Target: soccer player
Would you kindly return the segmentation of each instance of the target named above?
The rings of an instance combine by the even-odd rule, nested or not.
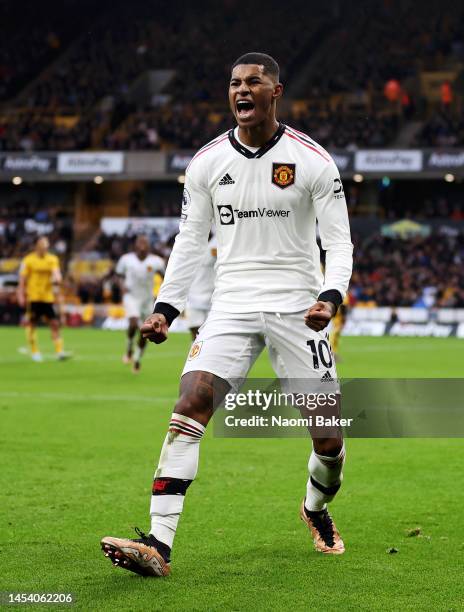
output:
[[[211,298],[214,290],[215,272],[215,266],[217,255],[216,239],[214,237],[209,241],[207,250],[191,286],[188,296],[186,313],[187,323],[194,341],[198,333],[199,329],[206,319],[211,306]]]
[[[116,266],[116,273],[122,278],[123,303],[129,323],[127,334],[127,341],[126,352],[123,357],[123,362],[127,364],[132,363],[132,370],[135,374],[140,371],[142,358],[147,341],[140,332],[134,353],[133,346],[135,337],[140,321],[145,319],[153,309],[154,295],[153,297],[154,277],[157,272],[164,276],[165,264],[161,257],[151,254],[149,239],[145,236],[141,235],[136,238],[134,246],[134,252],[127,253],[121,257]]]
[[[18,292],[18,302],[21,307],[26,309],[26,333],[32,359],[40,363],[43,359],[38,346],[36,326],[41,319],[45,319],[49,326],[57,357],[61,361],[71,356],[63,350],[63,342],[60,332],[60,319],[56,309],[56,303],[62,279],[58,257],[49,252],[49,239],[43,235],[36,240],[34,251],[30,253],[22,260],[20,268]]]
[[[201,148],[187,169],[181,224],[154,311],[141,328],[144,336],[157,344],[167,339],[169,326],[184,307],[188,289],[203,255],[211,225],[215,221],[218,248],[215,285],[211,311],[192,347],[183,371],[179,393],[154,478],[151,502],[151,527],[148,535],[138,531],[139,539],[104,537],[101,542],[102,550],[116,565],[141,574],[156,576],[169,575],[171,550],[186,492],[197,473],[200,442],[216,405],[237,379],[243,379],[266,344],[279,379],[336,379],[336,372],[325,329],[346,294],[352,268],[352,248],[346,204],[339,173],[329,154],[309,137],[276,120],[276,104],[283,91],[277,63],[268,55],[249,52],[233,64],[229,90],[229,103],[238,125]],[[309,528],[317,551],[329,554],[344,553],[344,544],[326,507],[341,486],[345,450],[341,431],[334,436],[314,437],[305,496],[300,507],[300,517]],[[320,254],[316,240],[316,218],[326,259],[325,277],[320,269]]]

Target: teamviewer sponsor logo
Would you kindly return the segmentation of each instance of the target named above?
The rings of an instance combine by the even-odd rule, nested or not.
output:
[[[264,207],[259,207],[254,210],[245,210],[233,209],[231,205],[219,205],[218,209],[221,225],[230,225],[235,224],[235,219],[239,220],[244,219],[282,218],[288,218],[291,211],[289,210],[275,210]]]
[[[221,225],[230,225],[235,224],[233,211],[232,206],[228,205],[222,205],[218,207],[219,216]]]
[[[259,207],[255,210],[242,210],[234,209],[235,214],[238,219],[258,219],[266,217],[271,218],[287,218],[291,211],[289,210],[276,210],[268,209],[265,207]]]

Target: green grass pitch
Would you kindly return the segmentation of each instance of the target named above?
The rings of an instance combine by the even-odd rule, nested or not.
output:
[[[22,329],[0,329],[1,495],[1,590],[74,593],[77,602],[74,608],[86,610],[338,610],[464,610],[463,576],[464,548],[463,475],[464,447],[461,439],[386,439],[348,440],[344,486],[331,508],[348,550],[342,557],[323,557],[313,551],[309,536],[297,514],[305,488],[309,441],[302,439],[239,440],[214,438],[209,430],[202,443],[199,476],[189,491],[173,552],[172,575],[167,579],[146,579],[112,567],[99,549],[99,539],[105,535],[132,536],[133,525],[147,530],[151,479],[178,387],[178,378],[189,344],[187,334],[172,335],[164,346],[150,346],[140,375],[136,377],[120,362],[125,342],[123,333],[88,330],[64,330],[66,346],[76,354],[72,361],[60,363],[50,359],[38,365],[17,350],[25,344]],[[344,338],[342,344],[343,361],[338,368],[341,376],[384,377],[462,377],[464,342],[454,339]],[[252,371],[255,376],[272,376],[267,358],[263,356]],[[52,353],[46,329],[39,333],[42,351]],[[406,537],[406,531],[420,526],[420,537]],[[391,546],[399,549],[397,554],[386,553]]]

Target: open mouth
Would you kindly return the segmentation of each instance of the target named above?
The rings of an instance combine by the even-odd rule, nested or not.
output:
[[[241,119],[246,119],[252,115],[254,111],[255,107],[254,102],[247,100],[240,100],[236,102],[237,116]]]

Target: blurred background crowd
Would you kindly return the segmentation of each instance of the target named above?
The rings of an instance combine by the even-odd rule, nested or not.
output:
[[[46,11],[23,0],[13,3],[2,0],[9,27],[2,39],[0,61],[0,97],[3,102],[0,117],[0,150],[79,150],[85,148],[159,149],[164,147],[197,148],[220,131],[231,127],[226,98],[231,48],[249,51],[251,30],[255,49],[271,49],[282,65],[282,79],[291,98],[305,103],[283,113],[283,119],[305,131],[327,147],[383,147],[393,143],[455,146],[463,144],[462,97],[464,82],[459,66],[464,58],[464,7],[460,3],[387,0],[375,3],[361,0],[351,5],[335,0],[319,5],[316,12],[312,3],[295,0],[285,9],[275,0],[266,3],[264,10],[234,0],[218,3],[202,0],[194,4],[173,0],[162,14],[150,3],[73,0],[48,2]],[[426,83],[419,83],[428,69],[443,72],[438,98],[431,102]],[[165,82],[148,86],[146,77],[153,69],[166,71]],[[217,23],[227,24],[227,39],[217,37]]]

